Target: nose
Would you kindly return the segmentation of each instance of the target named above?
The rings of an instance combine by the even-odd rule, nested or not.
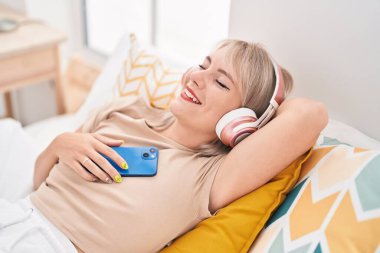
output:
[[[206,79],[205,70],[199,68],[195,68],[195,66],[189,74],[189,79],[194,83],[200,88],[203,88],[206,82]]]

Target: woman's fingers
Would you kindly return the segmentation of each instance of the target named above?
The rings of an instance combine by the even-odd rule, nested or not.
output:
[[[94,133],[91,135],[99,141],[107,145],[108,146],[119,146],[123,144],[123,140],[116,140],[102,135],[100,134]]]
[[[94,151],[94,152],[90,154],[91,159],[106,173],[116,182],[118,183],[122,182],[122,179],[118,171],[102,156],[98,153]]]
[[[112,160],[122,169],[128,169],[128,164],[115,150],[108,146],[100,142],[99,142],[95,144],[95,150],[101,154],[105,155],[106,156]]]
[[[82,161],[82,166],[98,178],[102,181],[106,183],[112,183],[112,179],[100,168],[98,166],[90,157],[87,159],[85,158],[83,163]]]
[[[109,147],[112,146],[120,146],[123,142],[123,140],[115,140],[111,138],[98,134],[94,133],[96,134],[91,134],[100,142],[95,142],[95,150],[108,157],[112,160],[122,169],[128,169],[128,164],[116,151]]]
[[[121,182],[122,179],[119,173],[102,154],[116,163],[120,168],[127,169],[128,166],[125,160],[113,149],[109,146],[119,146],[124,142],[121,140],[116,140],[96,133],[88,134],[75,133],[73,134],[68,134],[62,137],[62,142],[66,145],[62,145],[59,159],[66,163],[71,167],[83,178],[88,181],[94,181],[99,178],[104,183]]]
[[[84,179],[88,181],[92,181],[93,182],[97,180],[98,178],[86,170],[79,162],[75,161],[74,160],[73,164],[69,165],[71,167]]]

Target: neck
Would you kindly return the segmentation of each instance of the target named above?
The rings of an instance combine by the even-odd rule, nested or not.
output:
[[[175,119],[173,123],[167,128],[161,131],[162,132],[160,133],[169,138],[182,145],[191,149],[199,149],[202,144],[206,144],[212,142],[215,138],[215,136],[209,133],[205,134],[201,134],[200,131],[190,127],[183,124],[176,119]]]

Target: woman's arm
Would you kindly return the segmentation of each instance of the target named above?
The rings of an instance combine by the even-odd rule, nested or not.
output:
[[[56,139],[54,139],[48,146],[45,150],[43,150],[36,160],[34,168],[33,189],[34,190],[36,190],[47,177],[49,174],[51,170],[58,161],[59,159],[57,155],[55,154],[54,149],[54,141],[56,141]],[[81,127],[74,131],[77,132],[81,132]]]
[[[326,125],[328,121],[328,115],[325,106],[320,102],[304,98],[286,99],[279,108],[274,119],[270,121],[267,125],[248,137],[231,150],[221,165],[217,174],[211,191],[210,204],[210,211],[215,211],[225,206],[244,195],[254,190],[267,182],[287,166],[298,157],[304,153],[314,145],[321,131]]]
[[[49,174],[54,165],[58,162],[58,157],[54,154],[52,146],[53,142],[49,144],[49,145],[38,157],[35,163],[34,175],[33,184],[33,190],[36,190],[47,177]]]

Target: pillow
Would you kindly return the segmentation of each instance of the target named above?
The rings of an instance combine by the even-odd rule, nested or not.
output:
[[[176,92],[180,91],[179,86],[181,75],[186,68],[186,64],[167,53],[163,53],[151,46],[143,46],[138,40],[136,35],[127,33],[123,36],[115,50],[107,62],[100,75],[95,82],[85,101],[76,114],[72,122],[72,128],[77,129],[88,117],[92,110],[120,96],[138,95],[144,98],[147,103],[160,108],[167,108],[170,100],[174,98]]]
[[[169,69],[158,55],[150,52],[140,46],[135,35],[131,33],[130,38],[131,47],[130,45],[128,56],[124,61],[118,75],[115,87],[116,88],[115,92],[116,96],[140,96],[149,104],[154,107],[164,109],[168,108],[171,101],[178,95],[177,92],[180,91],[180,83],[182,72]]]
[[[344,123],[340,121],[336,120],[330,118],[328,123],[326,127],[322,130],[321,135],[326,137],[338,139],[343,142],[347,143],[352,146],[360,147],[368,149],[380,149],[380,142],[368,136],[357,129]]]
[[[288,195],[285,201],[269,220],[261,233],[249,251],[250,253],[279,252],[379,252],[380,248],[380,150],[368,150],[347,145],[331,138],[326,138],[320,146],[316,147],[312,155],[303,166],[300,178],[296,186]]]
[[[312,149],[302,155],[294,161],[285,169],[265,185],[233,202],[224,208],[220,209],[217,214],[199,223],[193,229],[177,239],[168,247],[162,250],[163,253],[178,253],[195,252],[199,253],[214,252],[222,253],[241,252],[246,252],[272,213],[280,204],[284,200],[286,193],[290,191],[295,184],[299,176],[301,170],[301,166],[307,159],[310,156]]]

